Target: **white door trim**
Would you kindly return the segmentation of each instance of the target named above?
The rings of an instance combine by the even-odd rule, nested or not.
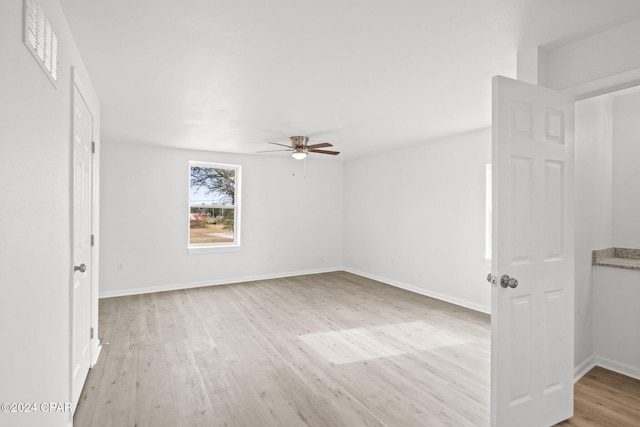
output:
[[[587,99],[593,97],[610,93],[640,85],[640,68],[636,68],[599,79],[573,86],[560,91],[567,94],[573,95],[576,101]]]

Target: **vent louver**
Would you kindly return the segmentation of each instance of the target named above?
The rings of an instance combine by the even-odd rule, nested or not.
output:
[[[58,41],[54,32],[39,3],[35,0],[24,0],[24,28],[23,41],[34,57],[43,68],[48,76],[55,85],[58,79]]]

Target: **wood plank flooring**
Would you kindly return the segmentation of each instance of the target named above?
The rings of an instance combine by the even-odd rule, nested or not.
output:
[[[98,363],[90,372],[74,417],[75,427],[96,426],[351,426],[489,426],[490,321],[488,316],[343,272],[324,274],[100,300],[100,333],[103,349]],[[575,385],[575,416],[558,426],[640,426],[640,382],[596,367]]]
[[[489,316],[339,271],[323,274],[100,300],[100,335],[103,347],[99,362],[90,372],[74,417],[74,426],[315,426],[480,426],[489,425],[490,335]]]
[[[599,367],[595,367],[576,383],[574,391],[574,417],[562,423],[556,424],[560,426],[599,427],[635,427],[640,426],[640,381]]]

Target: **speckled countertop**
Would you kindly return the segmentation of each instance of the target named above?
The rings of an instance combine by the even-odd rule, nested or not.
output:
[[[592,253],[592,265],[626,269],[635,270],[640,271],[640,249],[616,248],[608,248],[606,249],[594,250]]]

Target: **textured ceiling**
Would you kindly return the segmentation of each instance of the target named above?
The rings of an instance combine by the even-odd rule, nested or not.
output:
[[[235,0],[60,0],[102,106],[102,140],[229,152],[251,153],[268,148],[267,141],[287,143],[289,135],[309,135],[312,143],[330,141],[342,152],[342,160],[490,126],[490,78],[497,73],[515,78],[516,54],[520,48],[547,44],[591,34],[640,16],[639,0],[397,0]]]

